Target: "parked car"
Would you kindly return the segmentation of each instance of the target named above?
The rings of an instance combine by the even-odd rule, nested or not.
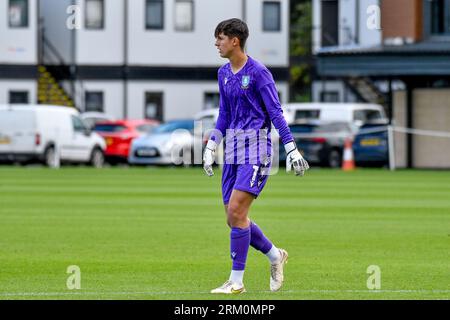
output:
[[[201,131],[202,136],[203,148],[205,147],[209,137],[208,134],[204,134],[209,132],[209,130],[214,129],[219,115],[219,110],[220,109],[216,108],[214,109],[210,109],[201,111],[194,116],[194,120],[198,123],[199,122],[201,122],[202,128],[202,133]]]
[[[389,164],[388,134],[386,125],[383,123],[369,123],[360,127],[360,129],[355,136],[353,143],[353,147],[355,162],[357,165],[366,166],[385,166]],[[378,132],[369,132],[374,130]]]
[[[298,147],[300,151],[307,161],[314,164],[336,168],[340,167],[342,163],[342,158],[345,139],[351,136],[355,129],[348,122],[332,122],[310,121],[300,122],[289,126]],[[280,161],[286,161],[286,154],[284,149],[280,144]]]
[[[283,106],[283,113],[288,124],[292,124],[298,121],[304,121],[308,120],[348,122],[360,126],[366,122],[377,121],[388,121],[382,106],[375,104],[347,103],[292,103]]]
[[[110,163],[127,162],[130,148],[132,140],[142,135],[150,133],[152,129],[159,125],[159,121],[153,120],[118,120],[112,121],[100,122],[96,124],[93,130],[104,138],[107,146],[105,152],[106,160]]]
[[[180,159],[188,157],[192,164],[193,148],[193,144],[194,120],[190,119],[188,120],[173,120],[154,128],[150,134],[142,136],[133,140],[128,158],[129,164],[182,164],[180,163],[174,163],[172,155],[175,151],[175,156]],[[175,135],[174,132],[181,129],[185,131]]]
[[[68,162],[89,163],[96,167],[102,167],[104,163],[104,151],[106,147],[104,139],[85,126],[76,109],[63,106],[31,105],[1,105],[0,110],[0,160],[11,162],[26,162],[39,161],[50,167],[55,167],[60,162]]]
[[[97,123],[107,121],[114,121],[115,119],[114,117],[105,113],[99,112],[85,112],[80,115],[84,122],[89,128],[93,129]]]
[[[194,118],[197,121],[201,121],[204,123],[204,127],[207,129],[214,128],[218,118],[219,114],[219,108],[214,108],[216,109],[212,109],[204,110],[196,114]]]

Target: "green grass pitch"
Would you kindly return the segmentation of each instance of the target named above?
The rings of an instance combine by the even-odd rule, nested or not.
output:
[[[414,171],[358,170],[351,172],[312,169],[301,179],[281,172],[271,178],[259,199],[253,204],[250,216],[278,246],[288,250],[290,257],[285,270],[285,283],[280,293],[269,292],[269,264],[265,256],[250,248],[245,275],[246,294],[238,296],[210,295],[209,290],[220,285],[228,278],[231,264],[229,256],[229,231],[226,225],[220,190],[220,171],[212,178],[205,177],[201,168],[110,168],[99,170],[82,167],[67,167],[57,171],[41,168],[0,167],[0,299],[450,299],[450,171]],[[367,285],[367,267],[375,264],[381,269],[381,290],[368,290]],[[81,270],[81,290],[69,290],[66,285],[69,265],[78,265]]]

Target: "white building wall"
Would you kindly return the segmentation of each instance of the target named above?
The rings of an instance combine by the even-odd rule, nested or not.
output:
[[[33,104],[37,104],[37,94],[36,92],[37,84],[35,80],[10,80],[0,79],[0,104],[9,104],[9,91],[28,91],[29,103]]]
[[[222,64],[223,60],[219,56],[215,47],[214,29],[220,21],[233,17],[241,18],[242,12],[242,0],[194,0],[194,31],[175,31],[174,22],[174,0],[164,0],[164,30],[145,30],[145,0],[131,0],[129,4],[129,17],[128,21],[129,37],[129,65],[193,66],[214,66]]]
[[[339,0],[339,42],[340,46],[355,45],[355,39],[357,31],[357,24],[356,1],[362,1],[360,0]]]
[[[359,44],[364,47],[367,47],[379,45],[382,43],[382,30],[380,29],[369,29],[367,25],[367,21],[372,15],[367,11],[370,6],[375,5],[381,7],[380,0],[360,0],[360,17],[359,26],[360,24],[359,33]],[[381,28],[381,23],[379,27]],[[359,0],[352,0],[357,1]]]
[[[166,0],[164,10],[164,30],[145,30],[145,0],[134,0],[129,2],[129,64],[134,65],[194,66],[216,66],[223,63],[214,45],[214,30],[220,21],[231,18],[242,18],[243,10],[243,0],[194,0],[194,31],[176,31],[174,27],[174,0]],[[262,0],[246,1],[247,20],[250,31],[250,36],[247,44],[247,48],[250,55],[264,63],[273,66],[288,66],[289,1],[281,1],[282,15],[281,13],[282,32],[262,32]]]
[[[192,118],[194,114],[202,110],[204,103],[204,92],[218,92],[217,82],[211,81],[199,81],[187,82],[165,81],[130,81],[128,85],[128,117],[138,119],[144,117],[145,96],[146,92],[163,92],[163,113],[165,121],[175,119]]]
[[[203,110],[205,102],[204,94],[207,92],[218,92],[218,86],[216,81],[194,81],[190,82],[172,81],[130,81],[128,84],[128,117],[138,119],[144,117],[145,96],[145,92],[163,92],[163,97],[164,121],[176,119],[191,118],[198,112]],[[288,85],[285,81],[276,84],[278,89],[281,93],[282,99],[282,103],[286,103],[288,95]]]
[[[10,28],[9,25],[8,15],[9,9],[9,1],[3,0],[0,3],[0,63],[7,64],[37,64],[37,0],[29,0],[28,27],[24,28]]]
[[[84,21],[85,1],[81,0],[75,2],[79,5],[82,16],[81,29],[76,31],[76,63],[83,65],[124,65],[124,23],[125,19],[124,0],[104,0],[104,29],[86,29]],[[130,23],[136,24],[133,17]],[[137,15],[143,16],[143,11]],[[133,3],[137,0],[133,0],[129,3]]]
[[[313,53],[315,54],[320,50],[321,46],[321,0],[313,0],[312,5],[312,33],[313,49]]]
[[[114,117],[119,119],[124,117],[124,86],[123,81],[119,80],[113,80],[109,81],[101,80],[83,80],[83,86],[84,92],[89,91],[99,91],[103,92],[104,112]],[[84,105],[84,96],[80,94],[76,98],[77,106]],[[76,85],[79,86],[79,83]],[[83,101],[80,101],[81,98]]]
[[[382,43],[382,34],[381,29],[368,29],[367,22],[372,13],[368,13],[368,8],[373,5],[380,6],[380,0],[339,0],[339,46],[343,48],[347,46],[368,47],[378,45]],[[313,49],[314,53],[321,49],[321,27],[322,23],[321,18],[322,0],[313,0]],[[359,20],[358,22],[357,6],[357,2],[359,2]],[[358,43],[354,44],[357,36]]]
[[[369,29],[367,23],[372,14],[371,10],[368,14],[368,8],[373,5],[380,6],[380,0],[339,0],[339,45],[338,49],[365,47],[370,47],[382,44],[382,33],[380,29]],[[313,96],[313,101],[317,102],[320,101],[320,95],[322,91],[335,91],[339,92],[339,98],[341,102],[352,102],[357,101],[357,97],[345,87],[344,83],[340,81],[326,81],[325,84],[321,81],[314,81],[312,88]],[[321,28],[322,24],[321,17],[321,12],[322,8],[321,4],[323,0],[313,0],[313,51],[316,55],[321,48]],[[359,8],[356,6],[359,2]]]
[[[249,55],[267,65],[281,67],[287,67],[289,63],[289,0],[280,1],[281,7],[281,31],[277,32],[263,32],[263,0],[253,0],[251,1],[246,1],[247,7],[247,24],[249,28],[250,35],[247,44],[247,51]]]

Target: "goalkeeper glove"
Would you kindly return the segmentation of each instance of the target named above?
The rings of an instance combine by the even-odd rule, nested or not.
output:
[[[210,140],[209,140],[205,149],[203,156],[203,167],[206,173],[210,177],[214,175],[214,173],[212,167],[215,157],[215,152],[217,145],[216,141]]]
[[[287,155],[286,162],[286,171],[290,171],[293,166],[296,175],[299,176],[303,176],[305,172],[305,171],[309,169],[309,165],[308,163],[302,156],[298,150],[296,145],[294,141],[288,143],[284,146]]]

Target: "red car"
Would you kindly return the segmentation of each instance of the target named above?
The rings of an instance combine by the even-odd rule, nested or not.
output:
[[[133,139],[150,132],[154,127],[160,124],[158,120],[116,120],[114,121],[106,121],[97,123],[93,130],[103,137],[105,139],[107,147],[105,153],[106,160],[111,163],[122,162],[126,162],[128,157],[129,150]]]

